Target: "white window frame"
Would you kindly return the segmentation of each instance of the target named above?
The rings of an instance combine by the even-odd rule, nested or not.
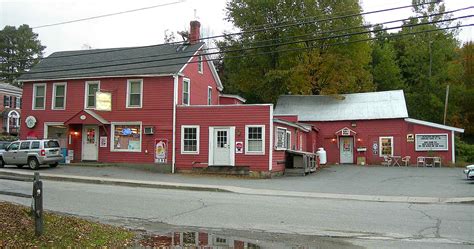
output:
[[[191,101],[190,102],[191,93],[190,95],[191,82],[189,78],[183,78],[182,85],[182,104],[185,105],[189,106]],[[188,96],[187,100],[189,101],[186,103],[185,102],[185,97],[184,99],[185,92]],[[185,82],[189,83],[187,85],[187,92],[186,93],[185,91]]]
[[[85,91],[84,104],[84,108],[87,109],[95,109],[96,107],[96,102],[95,105],[92,107],[88,107],[89,87],[89,85],[93,84],[97,84],[97,91],[100,91],[100,81],[86,81],[85,84]],[[95,94],[94,95],[95,97]]]
[[[245,154],[252,155],[265,155],[265,142],[266,144],[265,137],[265,125],[245,125]],[[262,132],[262,147],[261,151],[249,151],[249,141],[248,136],[249,132],[249,128],[255,128],[253,127],[261,128]]]
[[[110,149],[111,152],[133,152],[138,153],[142,152],[143,142],[143,129],[142,122],[138,121],[139,122],[111,122]],[[114,148],[114,144],[115,128],[116,125],[139,125],[140,127],[140,150],[116,149]]]
[[[208,105],[212,105],[212,87],[210,86],[208,86],[207,93],[207,103]]]
[[[46,105],[47,91],[47,87],[46,83],[36,83],[34,84],[33,85],[32,106],[32,110],[45,110]],[[40,86],[44,86],[44,93],[43,104],[43,108],[35,108],[36,104],[36,95],[37,87]]]
[[[16,107],[14,108],[18,109],[21,109],[22,97],[16,96]]]
[[[58,83],[53,83],[53,87],[52,100],[51,109],[54,110],[65,110],[66,108],[67,90],[67,82],[56,82]],[[56,107],[56,87],[58,86],[64,86],[64,106],[61,108]]]
[[[379,137],[379,157],[383,157],[385,155],[382,155],[382,139],[389,138],[387,139],[391,139],[391,155],[389,156],[393,156],[394,152],[394,137],[392,136],[383,136]]]
[[[275,150],[286,150],[289,148],[286,148],[287,143],[286,138],[287,140],[287,135],[288,129],[284,127],[277,126],[275,130]],[[279,147],[278,144],[278,131],[281,130],[284,132],[283,140],[284,139],[283,143],[283,147]]]
[[[303,151],[303,135],[300,131],[299,138],[299,151]]]
[[[426,151],[424,152],[430,151],[434,152],[435,151],[448,151],[449,149],[449,137],[448,133],[422,133],[418,134],[415,134],[415,151],[420,152]],[[417,137],[419,136],[423,136],[425,135],[431,135],[442,136],[446,136],[446,149],[440,149],[422,150],[418,149],[418,141]]]
[[[286,140],[287,149],[290,149],[290,151],[292,147],[291,138],[291,131],[287,130],[286,133],[286,138],[287,142]]]
[[[203,65],[204,67],[203,60],[204,56],[201,54],[199,54],[198,57],[198,72],[201,74],[203,74]]]
[[[191,154],[198,155],[200,152],[200,126],[198,125],[182,125],[181,128],[181,154]],[[196,143],[197,141],[196,147],[196,151],[185,151],[184,148],[184,132],[185,128],[195,128],[196,130]]]
[[[127,85],[126,102],[126,108],[142,108],[143,100],[143,79],[128,79],[127,81]],[[140,82],[140,102],[139,106],[130,106],[130,86],[132,82]]]

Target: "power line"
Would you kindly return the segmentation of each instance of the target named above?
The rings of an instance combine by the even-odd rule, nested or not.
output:
[[[288,27],[317,22],[323,22],[341,19],[352,17],[384,12],[402,9],[412,7],[424,5],[434,3],[437,1],[432,1],[434,2],[423,3],[412,5],[408,5],[378,10],[366,12],[360,12],[362,13],[340,16],[336,16],[324,19],[318,20],[314,20],[307,22],[300,23],[288,24],[277,26],[273,26],[272,28]],[[240,35],[249,32],[257,32],[258,29],[233,33],[214,36],[205,37],[198,39],[201,41],[210,39],[214,39],[223,37],[227,37],[236,35]],[[122,51],[126,50],[130,50],[148,47],[179,44],[182,44],[182,42],[174,42],[172,43],[153,45],[139,47],[121,48]],[[73,55],[74,56],[89,55],[94,54],[107,53],[111,50],[105,51],[101,49],[95,52],[89,52],[81,53]],[[57,56],[53,58],[72,57],[69,55],[67,56]],[[260,29],[260,31],[266,31],[266,29]],[[306,17],[309,18],[316,18],[316,16],[312,17]],[[270,24],[273,25],[275,24]]]
[[[236,53],[245,51],[250,50],[254,50],[264,48],[268,48],[286,45],[296,44],[301,43],[308,42],[323,41],[333,39],[342,38],[365,34],[396,29],[403,28],[407,28],[425,25],[428,25],[436,23],[445,22],[466,18],[473,17],[474,15],[469,15],[465,16],[443,20],[439,20],[425,23],[421,23],[411,24],[394,27],[385,28],[375,31],[367,30],[369,31],[363,31],[343,34],[317,38],[287,42],[251,47],[239,49],[219,51],[219,52],[204,53],[200,55],[215,55],[227,53]],[[169,58],[157,59],[135,62],[131,62],[112,64],[100,66],[103,67],[113,67],[139,64],[156,62],[163,61],[167,61],[179,59],[183,59],[191,57],[194,57],[194,55],[189,55],[185,56],[177,56]],[[36,74],[56,72],[64,72],[78,70],[92,69],[96,69],[98,66],[90,66],[88,67],[75,68],[65,69],[47,70],[40,72],[36,72]],[[274,53],[279,51],[270,51]],[[169,65],[175,65],[174,63]]]
[[[181,0],[177,1],[168,3],[150,6],[136,9],[129,10],[113,13],[90,17],[78,19],[56,23],[44,25],[36,26],[37,27],[32,27],[32,29],[36,29],[48,27],[61,25],[78,22],[96,19],[107,17],[124,14],[134,12],[146,10],[161,7],[163,7],[180,3],[181,3],[187,0]]]
[[[419,17],[412,17],[372,24],[359,26],[333,30],[324,31],[308,34],[293,36],[285,37],[282,39],[301,38],[324,34],[333,33],[351,30],[356,29],[369,28],[374,26],[400,22],[406,21],[414,19],[424,18],[424,15]],[[61,66],[65,67],[83,65],[93,65],[100,64],[117,61],[123,61],[123,59],[119,59],[113,60],[102,61],[91,63],[78,63],[62,65]],[[129,60],[141,59],[148,58],[154,58],[161,57],[169,55],[176,55],[176,53],[163,53],[165,54],[153,55],[139,56],[127,58]],[[460,11],[474,8],[474,6],[469,6],[471,7],[467,7],[446,12],[442,13],[437,13],[426,16],[426,17],[430,17],[435,16],[452,13]],[[276,39],[272,39],[262,40],[250,43],[251,45],[273,41],[281,40],[281,37]],[[233,48],[235,47],[231,46],[225,46],[224,47],[220,47],[206,48],[200,51],[209,51],[218,49]],[[189,56],[178,57],[180,58],[187,58],[195,53],[194,52],[190,52]],[[409,27],[412,25],[406,25],[389,29],[394,29],[402,27]],[[55,68],[55,66],[45,66],[41,68]],[[453,20],[449,19],[447,20],[440,20],[437,22],[443,22]],[[430,24],[432,23],[421,23],[416,26]],[[280,45],[278,44],[273,44],[270,46],[276,45]],[[176,58],[169,58],[170,60]],[[385,29],[381,29],[382,32]],[[375,30],[370,32],[376,32]],[[52,59],[57,57],[53,57]],[[305,42],[304,41],[299,42]]]

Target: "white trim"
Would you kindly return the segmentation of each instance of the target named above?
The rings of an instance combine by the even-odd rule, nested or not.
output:
[[[143,141],[142,137],[143,133],[142,129],[142,122],[140,121],[132,122],[134,121],[130,122],[111,122],[110,143],[110,151],[113,152],[130,152],[137,153],[142,152],[142,145]],[[114,148],[114,144],[115,126],[117,125],[139,125],[140,127],[140,150],[116,149]]]
[[[213,145],[214,143],[214,127],[210,126],[207,128],[209,129],[208,133],[209,131],[208,138],[209,136],[208,147],[208,166],[212,166],[214,163],[214,157],[213,159],[214,151]]]
[[[178,105],[178,107],[217,107],[221,108],[236,107],[241,107],[258,106],[269,106],[273,107],[273,104],[244,104],[246,105],[238,104],[234,104],[230,105],[211,105],[213,106],[205,105],[188,105],[190,106],[184,105]]]
[[[189,106],[191,102],[190,100],[191,94],[190,95],[191,89],[191,80],[188,78],[184,78],[183,76],[182,87],[182,105],[187,106]],[[185,89],[184,84],[186,81],[187,83],[187,91],[188,97],[187,99],[188,103],[184,103],[184,99]]]
[[[229,129],[229,142],[230,148],[229,146],[230,152],[229,154],[230,158],[230,166],[235,166],[235,126],[210,126],[208,127],[209,131],[209,137],[208,158],[208,166],[213,166],[214,164],[214,146],[213,148],[214,142],[214,130],[217,129]]]
[[[291,131],[287,130],[286,133],[286,138],[288,147],[287,148],[288,150],[292,150],[292,143],[291,136],[292,138],[291,133]],[[295,135],[296,137],[296,134]]]
[[[460,128],[453,127],[439,124],[426,121],[419,120],[410,118],[406,118],[404,119],[406,122],[423,125],[436,128],[453,131],[461,133],[464,133],[464,129]]]
[[[198,57],[198,72],[199,74],[203,74],[204,70],[203,68],[204,66],[203,60],[204,56],[201,54],[199,54]]]
[[[231,166],[235,166],[235,126],[231,126],[230,129],[229,139],[230,147],[230,164]]]
[[[273,163],[273,128],[274,124],[273,121],[274,117],[273,114],[274,110],[273,105],[272,103],[270,107],[269,120],[269,144],[268,148],[269,152],[269,171],[272,171]]]
[[[451,140],[452,145],[451,143],[452,151],[452,163],[454,164],[456,162],[455,157],[455,137],[454,130],[452,130],[451,133],[451,138],[452,142]]]
[[[17,130],[20,126],[20,114],[15,110],[10,110],[7,115],[6,128],[6,132],[9,133],[10,133],[10,119],[13,118],[12,115],[12,113],[14,113],[16,114],[16,118],[15,123],[13,127],[17,128]]]
[[[415,134],[415,151],[448,151],[449,149],[449,137],[448,133],[421,133],[419,134]],[[442,136],[446,136],[446,149],[439,150],[439,149],[424,150],[420,150],[418,149],[418,145],[417,136],[422,136],[425,135],[431,135]],[[454,132],[453,130],[452,132]]]
[[[217,84],[217,88],[220,92],[221,91],[225,88],[224,87],[222,83],[215,67],[211,60],[209,59],[207,55],[205,55],[205,59],[207,60],[208,65],[215,80]]]
[[[181,125],[181,154],[192,154],[196,155],[200,154],[200,126],[198,125]],[[195,128],[196,130],[196,140],[197,144],[196,151],[184,151],[184,129],[186,128]]]
[[[43,135],[43,139],[47,139],[48,131],[48,126],[59,125],[64,125],[64,122],[44,122],[43,127],[44,125]]]
[[[265,125],[245,125],[245,154],[248,155],[265,155],[265,145],[266,141],[265,136]],[[249,143],[248,138],[249,132],[249,128],[250,128],[253,127],[261,128],[262,132],[262,147],[261,151],[249,151]]]
[[[382,144],[381,142],[383,138],[387,138],[391,139],[391,155],[389,156],[393,156],[394,152],[394,137],[392,136],[380,136],[379,139],[379,157],[383,157],[385,155],[382,155]],[[354,141],[353,141],[354,143],[356,142]]]
[[[175,171],[176,153],[176,108],[178,101],[178,84],[179,78],[177,74],[173,76],[173,105],[172,134],[172,172],[174,175]]]
[[[142,108],[143,104],[143,79],[127,79],[127,84],[126,101],[126,108]],[[129,102],[130,100],[130,85],[132,82],[136,82],[139,81],[140,83],[140,102],[139,106],[130,106]]]
[[[97,161],[99,157],[99,145],[100,133],[100,129],[98,125],[83,125],[82,128],[81,147],[81,161],[85,161],[83,160],[90,161]],[[96,150],[95,156],[94,158],[86,159],[84,159],[84,158],[86,154],[84,149],[86,142],[87,136],[86,131],[88,128],[92,128],[96,131],[93,132],[96,132],[95,137],[94,146],[95,144],[95,152]],[[111,139],[112,141],[110,142],[113,142],[113,140]]]
[[[238,95],[230,94],[219,94],[220,97],[229,98],[233,98],[238,100],[244,103],[246,102],[246,99]]]
[[[66,108],[67,90],[67,82],[56,82],[58,83],[53,83],[52,101],[51,108],[53,110],[65,110]],[[64,104],[63,108],[57,108],[55,107],[56,103],[56,87],[63,85],[64,87]]]
[[[86,109],[83,111],[87,113],[99,121],[103,124],[110,124],[109,121],[108,121],[103,118],[98,114],[91,110],[87,109]]]
[[[173,76],[176,74],[172,73],[169,73],[165,74],[153,74],[133,75],[119,75],[99,76],[87,76],[81,77],[83,76],[77,77],[56,78],[48,78],[40,79],[42,78],[37,79],[19,80],[17,81],[22,83],[26,82],[45,81],[51,81],[72,80],[79,80],[90,79],[111,78],[130,78],[137,77],[141,78],[146,77],[146,78],[153,77],[158,77]]]
[[[208,105],[212,105],[212,87],[210,86],[208,86],[207,91],[207,103]]]
[[[32,103],[32,110],[45,110],[46,105],[47,91],[47,84],[45,83],[36,83],[34,84],[33,85]],[[35,108],[36,100],[36,90],[37,86],[44,86],[44,93],[43,108]]]
[[[178,72],[178,74],[184,73],[183,72],[185,68],[193,59],[193,57],[194,59],[199,52],[200,54],[201,49],[206,45],[204,44],[196,50],[195,53],[193,53],[188,60],[182,67]]]
[[[275,134],[276,140],[275,139],[276,144],[274,144],[274,146],[275,150],[282,151],[289,149],[291,149],[285,147],[287,143],[286,142],[286,135],[288,131],[288,129],[284,127],[277,126],[275,130]],[[284,147],[278,147],[278,131],[279,129],[284,131],[284,139],[283,143]]]
[[[283,120],[276,118],[275,118],[272,120],[276,123],[284,124],[289,126],[292,127],[302,130],[306,132],[310,132],[311,130],[311,128],[309,127],[305,127],[305,126],[301,124],[295,123],[289,121]]]
[[[85,86],[84,105],[84,109],[95,109],[96,107],[96,102],[94,106],[95,107],[88,107],[88,97],[89,91],[88,93],[89,85],[92,84],[98,84],[97,91],[100,91],[100,81],[85,81]]]

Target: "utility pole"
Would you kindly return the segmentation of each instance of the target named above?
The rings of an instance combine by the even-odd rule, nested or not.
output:
[[[446,125],[447,110],[448,106],[449,89],[449,83],[446,88],[445,106],[444,111],[444,115],[443,124]]]

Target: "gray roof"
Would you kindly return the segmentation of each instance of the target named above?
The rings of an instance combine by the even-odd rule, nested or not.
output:
[[[279,97],[274,113],[276,115],[298,115],[299,121],[328,121],[351,120],[393,119],[396,118],[407,118],[408,116],[403,90],[396,90],[394,91],[373,92],[349,94],[343,94],[336,96],[312,95],[302,96],[304,95],[284,95]]]
[[[8,83],[2,82],[0,82],[0,91],[5,91],[12,92],[20,94],[22,94],[22,89],[12,85]]]
[[[26,81],[60,79],[67,79],[88,78],[114,76],[152,75],[173,74],[177,73],[204,44],[203,42],[184,46],[180,44],[163,44],[150,46],[84,50],[56,52],[45,58],[28,72],[20,76],[19,81]]]

